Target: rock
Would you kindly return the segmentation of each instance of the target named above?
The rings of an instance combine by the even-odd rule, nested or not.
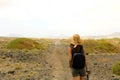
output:
[[[115,80],[120,80],[120,79],[116,78],[112,79]]]
[[[95,63],[93,63],[94,66],[95,64],[95,66],[99,64]]]
[[[2,77],[5,77],[6,75],[6,73],[0,73],[1,78]]]
[[[25,80],[35,80],[35,78],[31,77],[33,78],[28,78]]]
[[[14,75],[15,71],[13,69],[12,71],[8,71],[8,74],[10,74]]]

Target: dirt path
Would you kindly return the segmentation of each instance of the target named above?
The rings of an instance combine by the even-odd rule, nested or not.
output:
[[[72,80],[71,71],[70,73],[70,68],[68,66],[67,60],[67,56],[64,52],[63,54],[62,51],[58,51],[63,49],[57,49],[61,47],[57,46],[56,44],[53,48],[51,54],[50,52],[50,56],[47,56],[48,64],[49,62],[52,67],[52,69],[51,67],[52,71],[53,72],[49,73],[53,75],[52,79],[49,80]]]
[[[99,79],[104,80],[120,80],[114,76],[111,71],[112,65],[113,64],[117,61],[119,61],[119,56],[113,55],[88,55],[87,58],[89,65],[88,63],[88,68],[91,72],[90,77],[89,75],[90,80],[101,80]],[[52,77],[53,75],[52,79],[49,80],[72,80],[72,76],[70,70],[70,68],[68,66],[67,51],[65,53],[65,50],[67,50],[66,48],[59,44],[60,45],[55,45],[52,47],[53,48],[49,50],[52,51],[48,54],[51,56],[48,56],[47,61],[48,59],[48,63],[52,66],[51,71]]]

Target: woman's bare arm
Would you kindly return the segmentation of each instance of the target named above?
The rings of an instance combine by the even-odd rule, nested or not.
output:
[[[86,71],[88,71],[87,65],[88,65],[86,57],[86,53],[85,49],[84,49],[85,61],[86,67]]]
[[[71,49],[72,51],[71,47],[68,47],[68,57],[69,63],[69,67],[71,67],[72,57],[72,53]]]

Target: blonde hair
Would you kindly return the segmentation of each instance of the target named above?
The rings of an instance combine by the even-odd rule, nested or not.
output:
[[[71,40],[70,43],[74,45],[74,49],[77,45],[82,45],[83,44],[83,40],[80,38],[79,34],[74,34],[70,40]]]

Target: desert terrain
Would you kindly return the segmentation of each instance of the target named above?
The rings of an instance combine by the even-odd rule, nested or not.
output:
[[[63,39],[63,41],[58,39],[52,40],[48,40],[47,43],[51,43],[44,50],[38,49],[28,49],[30,50],[24,49],[7,49],[5,46],[11,41],[15,39],[16,38],[0,38],[0,76],[0,80],[72,80],[71,70],[68,65],[68,56],[67,52],[68,44],[65,43]],[[112,67],[116,61],[117,62],[120,61],[120,54],[118,53],[114,54],[110,53],[111,54],[105,53],[97,53],[99,52],[92,54],[88,54],[87,56],[88,68],[91,72],[91,74],[89,76],[90,80],[120,80],[120,76],[118,76],[112,73]],[[39,42],[39,40],[33,39]]]

